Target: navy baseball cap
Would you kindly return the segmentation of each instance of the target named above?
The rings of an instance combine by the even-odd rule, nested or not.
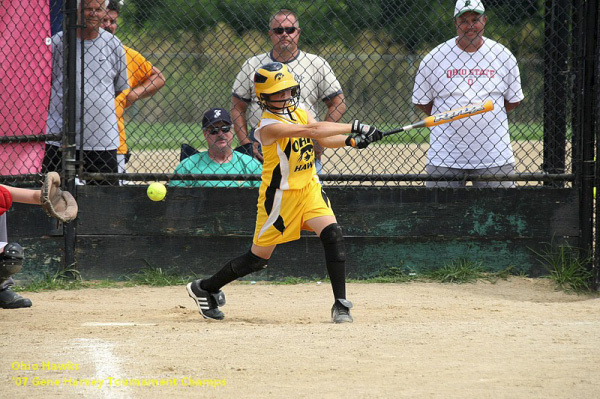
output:
[[[202,127],[205,128],[218,122],[224,122],[231,126],[232,122],[229,113],[225,109],[221,108],[212,108],[205,112],[202,121]]]

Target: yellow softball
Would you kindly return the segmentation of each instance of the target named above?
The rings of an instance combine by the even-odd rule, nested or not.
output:
[[[160,201],[164,199],[166,195],[167,190],[164,184],[163,184],[159,182],[154,182],[149,185],[147,189],[147,194],[149,198],[153,201]]]

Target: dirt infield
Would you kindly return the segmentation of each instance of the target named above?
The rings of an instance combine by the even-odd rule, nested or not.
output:
[[[31,309],[0,311],[3,357],[0,367],[3,397],[20,398],[45,397],[126,398],[202,397],[221,398],[423,398],[588,398],[600,395],[598,363],[600,356],[600,298],[565,294],[554,290],[548,280],[516,278],[494,284],[483,282],[461,285],[444,285],[429,283],[391,284],[349,284],[348,292],[355,305],[353,324],[333,325],[328,322],[332,296],[328,284],[275,285],[267,284],[233,284],[227,287],[226,321],[218,322],[202,320],[183,286],[162,288],[142,287],[23,293],[35,302]]]
[[[344,148],[335,150],[325,149],[323,173],[344,173],[348,174],[381,173],[415,173],[425,173],[425,162],[428,145],[424,144],[420,145],[412,144],[408,145],[383,145],[373,146],[359,152],[357,150]],[[127,167],[128,173],[139,173],[143,172],[158,173],[172,173],[179,162],[179,150],[154,150],[134,152]],[[543,143],[538,141],[524,141],[514,145],[515,149],[516,168],[518,173],[528,172],[533,173],[541,172],[541,167],[543,147]],[[566,152],[570,154],[570,149]]]

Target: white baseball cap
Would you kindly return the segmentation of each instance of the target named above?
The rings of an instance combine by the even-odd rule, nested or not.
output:
[[[471,11],[481,14],[484,14],[485,10],[484,6],[480,0],[458,0],[456,4],[454,14],[454,19],[466,12]]]

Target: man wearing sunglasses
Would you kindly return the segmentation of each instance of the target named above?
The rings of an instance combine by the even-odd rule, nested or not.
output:
[[[233,139],[233,134],[231,118],[228,112],[222,108],[212,108],[205,113],[202,120],[203,133],[208,147],[207,151],[198,152],[183,159],[173,172],[177,174],[255,174],[260,175],[262,171],[262,164],[251,156],[236,152],[230,147]],[[200,180],[196,181],[171,181],[170,186],[191,187],[256,187],[260,186],[260,181],[231,181]]]
[[[253,156],[262,162],[263,158],[260,150],[259,143],[254,140],[253,133],[258,124],[262,113],[254,92],[254,84],[253,79],[256,71],[263,65],[273,62],[280,62],[285,64],[302,88],[300,95],[300,100],[317,121],[323,117],[324,121],[336,122],[340,120],[346,109],[343,92],[340,84],[327,61],[321,57],[301,51],[298,46],[301,31],[296,13],[286,9],[281,9],[270,18],[269,34],[273,47],[271,51],[250,58],[243,65],[234,82],[231,111],[235,131],[240,145],[236,150]],[[323,150],[320,146],[315,146],[316,163],[317,173],[321,172],[321,157]]]

